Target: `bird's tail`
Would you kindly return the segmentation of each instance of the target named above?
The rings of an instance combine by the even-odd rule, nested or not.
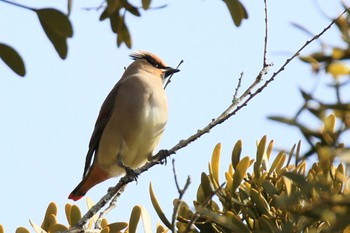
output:
[[[87,174],[74,190],[72,191],[68,197],[68,199],[72,199],[72,200],[76,201],[82,198],[88,191],[89,190],[97,184],[102,182],[103,181],[108,179],[112,177],[108,174],[108,173],[101,169],[98,165],[94,164],[89,170]]]

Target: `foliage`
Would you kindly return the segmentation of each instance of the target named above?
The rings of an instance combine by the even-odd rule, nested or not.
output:
[[[125,222],[120,222],[108,223],[108,220],[106,218],[100,219],[95,215],[89,222],[86,227],[85,232],[116,233],[135,233],[140,219],[142,218],[144,228],[146,232],[150,232],[150,219],[149,215],[147,211],[144,207],[140,206],[135,206],[132,211],[130,216],[129,223]],[[81,212],[78,206],[69,204],[66,204],[65,209],[66,218],[68,222],[68,226],[62,224],[58,222],[57,217],[57,213],[58,209],[56,204],[52,201],[48,206],[45,215],[44,219],[40,227],[31,220],[30,219],[30,223],[36,233],[47,233],[62,232],[67,230],[75,225],[80,219],[82,217]],[[31,233],[28,229],[24,227],[20,227],[16,229],[16,233]],[[167,229],[160,225],[157,225],[157,233],[167,232]],[[93,204],[90,198],[86,198],[87,202],[88,208],[92,208]],[[4,233],[5,232],[3,227],[0,223],[0,233]]]
[[[350,230],[348,219],[350,218],[350,200],[349,177],[342,163],[335,166],[331,159],[334,155],[331,150],[323,147],[318,147],[319,161],[312,164],[311,168],[307,169],[306,160],[292,162],[292,156],[298,156],[300,148],[300,143],[287,154],[283,151],[279,152],[269,167],[273,141],[268,142],[265,135],[257,145],[256,159],[252,160],[247,156],[241,158],[242,142],[238,140],[232,152],[232,161],[225,173],[225,186],[221,189],[219,175],[219,162],[221,145],[219,144],[215,147],[209,167],[209,174],[202,173],[201,182],[198,188],[197,197],[194,201],[194,210],[190,209],[189,205],[182,200],[175,200],[174,205],[180,205],[176,226],[179,232],[280,232],[341,232],[345,229]],[[335,115],[330,115],[325,122],[324,132],[329,130],[328,124],[332,124]],[[164,221],[164,215],[159,206],[156,210],[163,223],[169,227],[169,220]]]
[[[345,46],[341,47],[322,43],[320,50],[312,53],[308,55],[300,56],[301,61],[311,65],[312,70],[317,74],[323,72],[329,74],[332,78],[332,82],[327,87],[332,92],[329,96],[336,95],[336,99],[333,103],[330,98],[323,98],[327,100],[321,100],[315,96],[315,89],[311,92],[300,89],[301,95],[304,101],[293,117],[271,116],[268,118],[298,128],[311,148],[302,156],[305,158],[317,153],[318,147],[323,146],[330,146],[335,149],[337,154],[348,154],[349,151],[344,144],[340,142],[342,134],[349,133],[350,123],[350,99],[344,100],[344,94],[348,93],[349,81],[350,67],[347,63],[350,58],[350,18],[349,13],[342,16],[336,20],[336,27]],[[303,122],[302,118],[304,113],[311,113],[312,116],[315,117],[317,122],[323,122],[329,113],[334,113],[336,117],[334,120],[340,122],[337,129],[331,134],[325,135],[317,129],[312,128]],[[301,26],[297,26],[305,31]]]
[[[65,59],[68,53],[67,38],[71,38],[73,35],[73,30],[72,25],[68,17],[71,10],[72,0],[68,0],[68,11],[67,15],[56,9],[50,8],[37,9],[6,0],[0,0],[2,2],[16,6],[20,8],[29,10],[36,13],[43,29],[45,33],[57,52],[61,59]],[[109,18],[112,32],[116,34],[117,38],[116,41],[118,48],[124,43],[128,48],[132,48],[132,40],[130,32],[126,22],[127,13],[137,17],[141,17],[141,10],[145,11],[151,9],[151,0],[141,0],[141,7],[131,3],[127,0],[104,0],[100,6],[93,8],[97,10],[103,9],[100,18],[100,22]],[[24,62],[18,52],[10,46],[0,42],[0,57],[8,67],[12,69],[17,75],[25,76],[26,72]],[[248,18],[247,11],[239,0],[224,0],[234,23],[238,28],[243,20]],[[166,6],[155,7],[158,9],[165,7]]]

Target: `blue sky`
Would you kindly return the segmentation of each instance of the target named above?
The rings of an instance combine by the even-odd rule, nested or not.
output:
[[[68,41],[69,47],[68,56],[65,61],[60,60],[44,33],[35,15],[31,12],[11,6],[1,2],[0,41],[11,45],[22,55],[28,72],[26,78],[19,78],[4,65],[0,63],[0,221],[6,232],[13,232],[19,226],[29,227],[28,218],[40,225],[47,206],[52,200],[59,205],[59,221],[66,223],[64,216],[64,204],[70,202],[66,197],[81,179],[88,144],[99,109],[104,99],[122,74],[124,67],[131,63],[129,53],[135,50],[148,50],[158,55],[170,65],[175,66],[183,59],[180,73],[176,74],[167,89],[169,101],[169,121],[159,148],[170,148],[180,140],[190,136],[220,114],[230,104],[240,73],[245,72],[240,93],[252,82],[262,67],[264,28],[263,1],[244,1],[249,17],[239,28],[235,27],[223,1],[191,1],[181,0],[173,2],[165,1],[152,2],[153,6],[168,4],[165,9],[142,12],[142,17],[127,16],[127,23],[133,38],[133,47],[131,51],[124,46],[117,48],[115,35],[111,32],[108,21],[98,22],[100,12],[83,10],[82,8],[98,5],[100,1],[73,1],[72,21],[75,35]],[[275,147],[288,149],[302,137],[297,130],[266,120],[266,116],[273,114],[290,116],[294,113],[301,103],[299,87],[311,90],[320,77],[325,84],[332,80],[326,75],[313,77],[309,67],[296,59],[268,87],[236,115],[210,132],[180,151],[174,157],[180,182],[184,185],[187,175],[191,176],[192,183],[184,198],[191,205],[196,193],[202,171],[207,172],[212,150],[217,143],[222,143],[221,173],[222,181],[229,163],[232,147],[239,138],[243,140],[243,155],[255,156],[255,142],[266,134],[275,141]],[[334,17],[342,11],[340,4],[325,0],[313,1],[269,1],[269,33],[268,62],[274,63],[267,78],[310,37],[290,25],[291,22],[299,23],[317,34],[330,22],[319,12],[316,2],[328,16]],[[160,203],[170,218],[172,201],[177,195],[170,162],[167,166],[156,166],[139,178],[138,184],[131,183],[119,201],[116,209],[107,216],[110,221],[127,221],[133,205],[143,205],[150,211],[153,227],[158,220],[149,198],[148,186],[151,181]],[[96,201],[118,180],[112,179],[93,188],[87,195]],[[65,11],[66,0],[58,1],[52,6],[41,0],[33,3],[32,7],[54,7]],[[322,37],[324,41],[339,42],[338,35],[334,27]],[[322,91],[315,93],[323,98],[334,98],[333,94]],[[304,52],[311,52],[319,47],[315,42]],[[85,211],[85,200],[76,203]]]

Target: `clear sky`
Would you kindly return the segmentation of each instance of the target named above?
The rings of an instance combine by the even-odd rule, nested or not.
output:
[[[148,50],[158,55],[171,66],[176,66],[183,59],[180,73],[176,74],[167,89],[169,101],[169,121],[159,148],[171,148],[180,140],[188,137],[204,126],[221,113],[229,105],[240,74],[245,72],[240,93],[252,82],[262,67],[264,28],[263,1],[244,1],[249,17],[239,28],[235,27],[224,3],[220,1],[181,0],[177,1],[152,1],[152,7],[168,4],[164,9],[142,12],[142,18],[127,15],[127,24],[133,37],[133,47],[131,51],[124,46],[117,48],[115,35],[110,30],[109,21],[98,22],[100,12],[83,10],[83,7],[97,6],[101,1],[73,1],[72,20],[75,36],[68,41],[69,47],[68,57],[65,61],[61,61],[44,33],[34,13],[0,2],[0,42],[10,44],[22,55],[28,72],[25,78],[18,77],[0,62],[0,223],[4,225],[6,232],[13,232],[19,226],[29,227],[28,218],[40,225],[47,206],[52,200],[59,205],[59,220],[65,224],[64,211],[65,202],[74,203],[66,198],[81,179],[88,144],[100,106],[131,60],[127,55],[134,50]],[[267,134],[269,139],[275,139],[275,147],[288,149],[302,137],[295,129],[266,120],[267,116],[272,114],[289,116],[293,114],[301,103],[299,87],[310,90],[321,76],[326,83],[332,80],[326,75],[312,77],[310,67],[295,59],[274,82],[236,115],[173,156],[175,160],[180,183],[184,184],[187,176],[191,176],[192,183],[184,199],[191,205],[196,193],[202,171],[207,172],[212,150],[217,143],[222,142],[221,175],[222,181],[230,160],[232,147],[239,138],[243,140],[243,155],[254,157],[256,140]],[[342,11],[341,6],[334,1],[318,1],[291,0],[287,1],[269,1],[269,35],[268,62],[274,63],[267,78],[310,37],[292,26],[290,22],[299,23],[317,34],[330,22],[319,10],[317,3],[328,16],[334,17]],[[158,220],[149,198],[148,186],[151,180],[160,203],[170,219],[172,200],[178,196],[173,179],[171,163],[166,166],[157,166],[141,175],[137,183],[130,184],[119,201],[116,209],[107,216],[110,221],[128,221],[131,209],[135,205],[144,205],[151,214],[153,227]],[[117,180],[112,179],[93,188],[87,195],[97,202]],[[32,7],[54,7],[65,11],[66,0],[57,1],[54,5],[47,5],[47,1],[40,0],[33,2]],[[323,41],[339,42],[337,31],[333,29],[324,35]],[[334,98],[333,94],[317,92],[323,98]],[[304,52],[312,52],[319,46],[315,43]],[[85,200],[76,203],[86,212]]]

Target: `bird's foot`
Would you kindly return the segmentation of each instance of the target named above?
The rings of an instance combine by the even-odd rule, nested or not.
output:
[[[160,162],[158,163],[162,164],[167,165],[167,158],[168,158],[170,154],[169,150],[163,149],[164,150],[160,150],[159,153],[160,154],[159,159]]]
[[[129,167],[125,165],[121,157],[121,156],[118,155],[117,157],[117,161],[118,165],[119,166],[124,169],[127,175],[128,176],[132,178],[132,180],[136,181],[137,183],[137,179],[139,175],[139,172],[136,171]]]
[[[132,168],[126,166],[122,167],[125,169],[127,176],[130,176],[133,180],[137,182],[137,179],[139,175],[139,171],[138,173],[137,171],[132,169]]]

